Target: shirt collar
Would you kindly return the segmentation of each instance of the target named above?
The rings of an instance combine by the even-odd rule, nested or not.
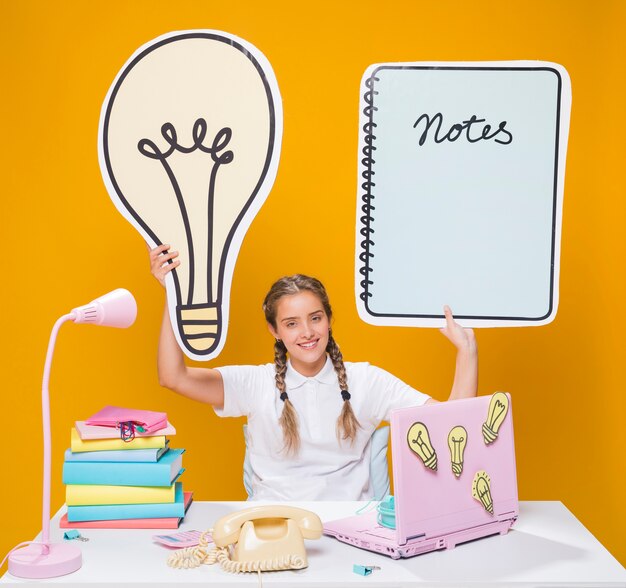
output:
[[[337,377],[331,359],[327,356],[325,364],[318,374],[309,378],[299,373],[292,366],[290,360],[287,361],[287,369],[285,377],[285,383],[288,390],[297,388],[303,385],[308,380],[312,379],[320,383],[331,385],[337,382]]]

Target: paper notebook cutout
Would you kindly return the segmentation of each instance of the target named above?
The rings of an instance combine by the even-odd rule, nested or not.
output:
[[[144,432],[152,433],[159,431],[167,426],[167,417],[166,413],[143,410],[131,409],[113,406],[106,406],[95,414],[85,420],[85,424],[90,425],[109,427],[118,427],[120,423],[131,421],[142,426],[145,430]]]
[[[534,62],[419,63],[372,64],[363,75],[361,92],[356,246],[356,293],[359,316],[374,325],[443,326],[443,305],[448,303],[462,326],[518,326],[541,325],[552,321],[557,311],[563,186],[572,90],[566,69],[556,63]]]

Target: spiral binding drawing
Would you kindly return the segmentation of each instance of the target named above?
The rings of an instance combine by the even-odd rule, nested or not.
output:
[[[370,274],[373,270],[370,266],[370,259],[375,255],[369,249],[375,244],[370,236],[375,232],[372,226],[373,219],[372,212],[375,208],[372,203],[375,197],[372,191],[376,184],[373,180],[375,174],[373,170],[375,146],[374,141],[376,137],[373,132],[377,126],[373,119],[374,112],[378,110],[374,103],[374,96],[379,93],[373,89],[374,82],[380,81],[374,74],[364,81],[367,90],[364,94],[365,107],[363,113],[367,120],[363,126],[364,138],[364,145],[362,151],[363,157],[361,161],[363,168],[361,175],[364,181],[361,185],[363,192],[361,198],[363,202],[360,210],[364,213],[360,218],[362,226],[359,232],[363,238],[359,246],[363,249],[358,258],[364,264],[358,271],[364,277],[360,282],[361,289],[360,298],[366,303],[368,297],[372,296],[368,286],[373,285]]]

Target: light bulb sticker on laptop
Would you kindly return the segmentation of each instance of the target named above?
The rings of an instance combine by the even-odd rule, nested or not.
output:
[[[509,405],[509,398],[504,392],[497,392],[491,396],[488,412],[488,416],[486,421],[483,425],[482,429],[484,441],[488,445],[496,440],[498,436],[499,430],[508,413]]]
[[[427,468],[437,471],[437,456],[430,439],[427,427],[422,422],[415,422],[410,428],[407,435],[407,441],[410,449],[417,455]]]
[[[448,439],[448,445],[450,450],[452,471],[457,478],[459,478],[463,470],[464,454],[467,442],[467,432],[465,428],[461,426],[456,426],[449,432]]]
[[[481,503],[486,511],[493,515],[494,512],[493,507],[493,502],[490,485],[490,478],[484,470],[482,470],[475,473],[472,488],[472,496]]]

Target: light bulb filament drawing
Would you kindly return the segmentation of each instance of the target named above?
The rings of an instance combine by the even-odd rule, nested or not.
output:
[[[195,276],[195,257],[190,224],[187,210],[180,186],[172,169],[166,160],[176,151],[183,153],[191,153],[197,150],[210,154],[213,164],[208,185],[207,222],[208,231],[207,252],[207,260],[212,258],[213,214],[216,176],[220,166],[231,163],[234,159],[234,153],[230,150],[221,153],[230,142],[232,135],[232,130],[228,127],[224,127],[216,134],[210,147],[203,145],[207,134],[207,121],[199,117],[195,122],[192,129],[193,143],[191,147],[185,147],[179,143],[175,127],[170,123],[162,124],[161,133],[169,147],[165,152],[161,151],[153,141],[147,138],[140,139],[137,147],[140,153],[148,158],[158,160],[163,167],[173,188],[185,228],[188,252],[190,278],[186,295],[187,305],[192,305]],[[207,282],[207,293],[212,293],[212,272],[208,271],[206,276]],[[181,287],[176,280],[177,288]],[[209,302],[217,303],[217,299]]]
[[[458,478],[461,474],[463,470],[464,457],[464,453],[467,442],[467,432],[465,428],[461,426],[455,426],[450,432],[448,436],[448,441],[451,457],[451,465],[454,475]]]
[[[436,452],[431,442],[426,426],[422,423],[413,423],[407,434],[407,439],[409,447],[421,460],[428,469],[437,470],[437,457]]]
[[[491,482],[490,478],[484,470],[481,470],[476,473],[473,480],[472,493],[473,497],[480,502],[485,510],[491,514],[494,514],[493,501],[491,493]]]
[[[419,447],[420,452],[421,452],[428,457],[430,457],[431,453],[430,449],[427,444],[426,444],[422,438],[422,432],[420,432],[417,437],[417,439],[412,440],[412,443],[418,445]]]
[[[493,420],[494,422],[498,420],[502,413],[502,412],[506,410],[506,406],[499,400],[498,399],[495,403],[495,410],[493,416]]]

